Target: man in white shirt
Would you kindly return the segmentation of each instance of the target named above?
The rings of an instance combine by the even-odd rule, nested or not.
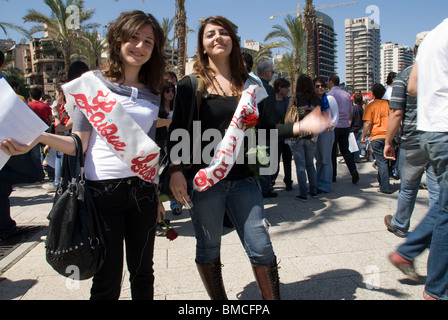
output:
[[[423,132],[420,139],[420,144],[426,154],[428,161],[433,167],[437,176],[440,189],[439,201],[440,205],[437,215],[431,243],[431,248],[428,260],[426,281],[424,295],[425,299],[448,299],[447,289],[448,277],[448,156],[448,33],[448,19],[446,19],[429,33],[419,48],[418,54],[408,83],[408,93],[413,96],[417,96],[418,104],[417,129]]]

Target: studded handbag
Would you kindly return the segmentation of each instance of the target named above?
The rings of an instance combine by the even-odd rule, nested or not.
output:
[[[100,217],[97,213],[84,176],[84,157],[81,140],[76,134],[71,134],[76,146],[76,163],[75,170],[70,170],[68,156],[64,155],[61,183],[60,183],[56,192],[55,201],[49,215],[49,230],[46,241],[46,261],[60,274],[71,279],[82,280],[88,279],[96,274],[103,264],[106,253],[106,248],[100,221]],[[63,182],[65,178],[69,182],[65,187]]]

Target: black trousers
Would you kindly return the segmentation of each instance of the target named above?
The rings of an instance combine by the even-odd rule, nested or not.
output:
[[[125,242],[127,266],[130,274],[130,284],[132,299],[141,300],[146,299],[153,300],[154,290],[153,256],[158,203],[158,199],[155,185],[134,177],[114,180],[91,181],[87,182],[93,197],[96,208],[102,219],[106,241],[106,260],[99,272],[94,276],[91,291],[91,300],[117,300],[120,296],[123,267],[123,239]]]
[[[286,144],[284,140],[278,142],[278,166],[276,172],[271,177],[271,181],[274,185],[277,178],[280,170],[280,160],[282,156],[283,161],[284,177],[284,182],[287,186],[292,184],[293,183],[292,176],[291,171],[292,173],[292,154],[290,148],[288,144]]]
[[[346,128],[334,128],[335,138],[332,151],[333,178],[334,180],[337,175],[337,161],[336,163],[337,155],[337,146],[339,146],[339,150],[344,158],[346,165],[352,175],[357,170],[353,154],[349,150],[349,140],[348,140],[350,132],[350,127]]]

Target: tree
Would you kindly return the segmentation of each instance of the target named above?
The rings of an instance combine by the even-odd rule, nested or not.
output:
[[[31,37],[31,36],[27,30],[21,27],[14,24],[9,23],[0,21],[0,29],[2,29],[6,36],[8,34],[6,29],[10,29],[18,32],[22,34],[28,38],[29,40]]]
[[[175,18],[176,18],[175,28],[176,36],[178,43],[178,79],[182,78],[185,74],[186,62],[186,47],[187,25],[187,20],[185,6],[185,0],[176,0],[176,14]]]
[[[4,22],[0,21],[0,28],[7,36],[7,29],[10,29],[18,32],[24,35],[29,39],[31,38],[31,37],[28,31],[25,29],[17,25],[6,22]],[[4,0],[6,1],[8,0]]]
[[[305,27],[306,33],[306,44],[307,50],[306,48],[307,56],[307,73],[313,80],[315,77],[315,43],[314,34],[315,30],[316,22],[315,12],[312,0],[307,0],[305,9],[303,12],[304,16],[303,21]]]
[[[296,80],[295,76],[294,57],[292,53],[286,52],[288,53],[283,54],[282,59],[277,62],[276,65],[276,70],[280,72],[289,74],[289,80],[291,84],[291,93],[295,93],[295,86]],[[301,68],[300,73],[302,73],[302,69]]]
[[[40,24],[31,29],[30,33],[34,34],[38,32],[46,31],[54,35],[56,40],[62,45],[62,50],[64,54],[64,58],[65,74],[67,75],[70,64],[71,64],[70,57],[72,53],[72,46],[80,32],[82,23],[86,22],[93,16],[95,9],[83,10],[84,6],[84,1],[82,0],[59,0],[44,0],[44,2],[51,10],[51,14],[48,16],[33,9],[28,10],[28,12],[24,17],[24,22],[34,22]],[[88,27],[92,27],[92,25],[87,26]]]
[[[92,32],[86,31],[81,31],[74,47],[76,49],[80,52],[80,54],[87,58],[88,62],[89,62],[90,68],[95,68],[99,67],[102,53],[106,50],[106,44],[104,39],[101,39],[99,34],[97,30],[93,30]]]
[[[7,79],[9,81],[13,80],[17,82],[19,85],[19,94],[25,97],[26,98],[28,98],[29,94],[29,88],[23,76],[22,70],[18,68],[14,67],[8,67],[4,69],[3,68],[3,73]]]
[[[304,27],[301,16],[295,17],[289,15],[284,19],[287,29],[280,25],[274,25],[273,27],[274,31],[270,32],[265,38],[265,42],[272,39],[278,38],[283,39],[275,42],[275,47],[283,48],[286,49],[292,53],[294,62],[294,78],[297,80],[301,73],[303,51],[306,35]]]
[[[165,46],[167,47],[171,46],[172,42],[174,41],[174,37],[170,39],[169,35],[173,29],[174,25],[174,18],[163,18],[162,27],[163,30],[166,36],[166,41]]]

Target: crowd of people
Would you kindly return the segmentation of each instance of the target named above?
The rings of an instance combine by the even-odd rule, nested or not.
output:
[[[174,198],[170,203],[172,213],[178,215],[188,206],[196,237],[196,265],[208,294],[214,300],[227,299],[221,272],[220,248],[223,223],[226,217],[235,229],[247,254],[263,299],[280,299],[277,257],[270,239],[263,199],[277,197],[274,187],[282,164],[284,173],[285,191],[293,191],[292,163],[294,159],[298,189],[297,199],[302,201],[330,192],[337,180],[338,156],[342,157],[355,185],[360,179],[356,164],[373,159],[378,172],[379,193],[392,193],[389,181],[393,162],[399,170],[401,182],[396,214],[383,218],[388,231],[407,240],[388,257],[393,264],[415,281],[421,280],[413,265],[414,258],[431,245],[424,298],[429,299],[447,299],[448,277],[446,194],[446,119],[448,99],[439,95],[437,90],[446,91],[447,71],[430,58],[432,48],[445,58],[448,40],[440,41],[448,27],[448,19],[431,32],[418,34],[415,45],[416,63],[399,74],[390,73],[386,87],[378,83],[372,87],[373,101],[366,103],[358,91],[352,97],[340,87],[340,78],[333,74],[328,80],[301,75],[295,82],[294,94],[289,95],[291,83],[282,77],[272,81],[275,70],[271,61],[258,63],[256,76],[252,71],[252,61],[242,53],[233,23],[220,15],[202,19],[198,33],[197,58],[193,73],[204,91],[194,90],[192,75],[178,80],[175,73],[166,71],[163,30],[152,15],[138,11],[124,12],[110,24],[108,32],[108,61],[102,70],[89,71],[85,64],[73,64],[67,80],[71,87],[57,88],[55,98],[43,96],[39,89],[32,89],[27,104],[51,128],[28,144],[22,145],[11,139],[1,140],[0,149],[14,159],[39,148],[42,167],[39,176],[45,171],[50,183],[42,187],[53,193],[60,183],[62,154],[75,155],[75,143],[67,133],[72,132],[80,137],[86,157],[86,177],[105,230],[107,254],[105,263],[93,279],[90,299],[119,299],[124,258],[123,243],[125,239],[126,258],[130,275],[132,299],[152,299],[154,293],[153,250],[157,227],[165,217],[165,209],[158,199],[159,190],[157,177],[144,176],[133,170],[128,161],[138,149],[136,140],[147,141],[151,154],[157,155],[153,168],[166,161],[169,167],[170,185]],[[102,92],[116,98],[121,113],[104,115],[123,132],[129,132],[137,138],[123,138],[129,147],[120,157],[99,129],[92,123],[83,106],[75,103],[68,94],[76,87],[84,88],[86,97]],[[220,131],[222,138],[210,161],[188,162],[183,155],[172,152],[180,141],[169,136],[177,129],[185,130],[194,138],[192,121],[199,121],[201,134],[211,129]],[[270,160],[278,164],[270,175],[260,170],[270,165],[265,163],[258,169],[261,175],[249,168],[247,156],[243,163],[228,161],[233,152],[247,148],[240,138],[251,127],[261,130],[277,130],[278,141],[267,136],[266,145]],[[0,171],[1,183],[0,241],[14,235],[19,230],[10,216],[9,199],[13,184],[27,181],[14,178],[7,165]],[[411,232],[409,223],[422,177],[425,173],[430,196],[428,216]],[[191,138],[188,146],[191,151],[210,152],[205,140],[196,144]]]

